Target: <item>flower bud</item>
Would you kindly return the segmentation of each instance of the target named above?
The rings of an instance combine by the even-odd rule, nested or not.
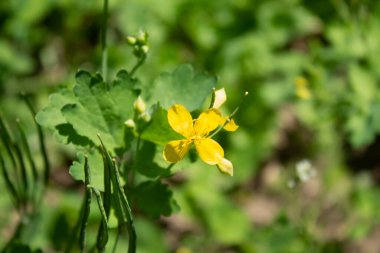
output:
[[[151,119],[151,118],[150,114],[149,114],[145,112],[141,114],[141,119],[145,121],[145,122],[149,122]]]
[[[142,52],[144,52],[144,54],[147,54],[149,50],[149,47],[147,45],[143,45],[141,48]]]
[[[136,37],[132,36],[128,36],[127,39],[128,44],[132,45],[133,47],[135,45],[137,41]]]
[[[140,43],[145,44],[146,44],[148,39],[148,35],[147,32],[140,30],[137,35],[137,39]]]
[[[124,124],[127,128],[134,129],[136,126],[135,122],[131,119],[128,119],[128,120],[124,122]]]
[[[146,108],[146,105],[142,98],[139,95],[138,97],[134,103],[134,106],[135,110],[141,114],[141,113],[145,112]]]
[[[223,173],[227,174],[231,176],[233,176],[233,163],[232,165],[231,161],[228,160],[224,158],[217,164],[218,169]]]

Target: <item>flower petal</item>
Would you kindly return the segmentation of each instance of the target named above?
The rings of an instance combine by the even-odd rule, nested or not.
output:
[[[202,138],[204,139],[199,139],[194,141],[196,149],[200,157],[204,162],[208,164],[213,165],[217,164],[221,162],[224,156],[224,151],[222,147],[215,141],[213,139],[207,138]]]
[[[176,141],[171,141],[168,143],[166,145],[163,152],[163,156],[166,161],[173,163],[175,163],[183,159],[190,147],[191,141],[187,140],[174,140]]]
[[[194,133],[193,126],[193,121],[192,117],[190,113],[184,106],[179,104],[174,104],[176,105],[171,106],[169,110],[168,111],[168,121],[173,130],[174,130],[182,135],[187,138],[191,137]]]
[[[212,108],[200,114],[200,116],[195,120],[194,125],[194,129],[195,135],[201,136],[205,136],[210,132],[217,128],[220,123],[221,119],[221,115],[219,111],[216,109]]]
[[[228,160],[224,158],[220,161],[221,162],[217,164],[218,169],[223,173],[228,174],[228,175],[233,176],[233,166],[231,162],[231,161]]]
[[[232,118],[224,127],[224,130],[233,132],[237,130],[239,127]]]
[[[218,108],[223,104],[224,104],[227,99],[226,93],[224,88],[220,88],[222,89],[217,90],[214,92],[215,98],[215,100],[212,106],[214,108]]]

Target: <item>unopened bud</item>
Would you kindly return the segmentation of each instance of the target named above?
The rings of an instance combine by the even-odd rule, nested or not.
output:
[[[217,165],[218,168],[221,172],[231,176],[233,176],[233,164],[231,163],[232,162],[226,159],[224,157]]]
[[[132,45],[133,47],[135,45],[137,41],[136,37],[132,36],[128,36],[127,39],[128,44]]]
[[[147,54],[149,50],[149,47],[146,45],[145,45],[141,47],[142,52],[144,52],[144,54]]]
[[[131,119],[128,119],[128,120],[124,122],[124,124],[127,128],[134,129],[136,126],[135,122]]]
[[[141,114],[141,120],[142,118],[145,122],[149,122],[151,120],[151,116],[147,113],[145,112]]]
[[[134,108],[140,113],[141,113],[145,112],[146,108],[146,105],[142,98],[139,95],[138,97],[134,103]]]
[[[138,41],[143,44],[147,43],[148,37],[148,36],[147,32],[141,30],[138,32],[137,39]]]

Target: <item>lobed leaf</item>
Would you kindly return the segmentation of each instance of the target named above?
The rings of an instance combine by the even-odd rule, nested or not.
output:
[[[216,83],[216,77],[207,74],[199,73],[195,73],[191,65],[186,64],[180,66],[171,73],[162,73],[155,81],[148,100],[153,104],[159,101],[164,108],[167,109],[172,105],[178,103],[184,105],[189,111],[200,109],[209,95],[211,94],[212,90]]]
[[[79,71],[76,76],[76,84],[72,90],[63,90],[51,96],[49,105],[39,112],[36,117],[38,123],[55,131],[59,141],[66,143],[70,142],[78,146],[98,145],[99,141],[97,137],[97,133],[101,135],[106,146],[112,149],[123,146],[124,125],[124,121],[133,117],[133,104],[137,95],[135,90],[136,80],[129,77],[126,71],[119,72],[116,79],[109,89],[100,75],[92,75],[85,71]]]
[[[144,182],[137,186],[133,193],[133,196],[136,202],[138,207],[145,213],[149,216],[155,218],[159,218],[161,215],[168,216],[179,209],[179,208],[176,202],[173,198],[173,194],[167,185],[163,184],[158,180],[156,181],[148,181]]]
[[[103,176],[104,173],[103,168],[103,162],[102,155],[95,149],[94,149],[86,153],[88,157],[88,166],[90,169],[91,181],[91,185],[95,188],[101,191],[104,191],[104,187]],[[69,172],[74,179],[79,180],[85,182],[85,173],[84,168],[85,164],[85,153],[81,151],[77,153],[77,157],[78,161],[74,161],[70,168]]]

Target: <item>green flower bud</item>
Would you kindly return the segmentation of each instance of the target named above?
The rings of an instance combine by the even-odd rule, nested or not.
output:
[[[141,119],[145,121],[145,122],[149,122],[151,120],[151,116],[147,113],[145,112],[141,114]]]
[[[132,36],[128,36],[127,39],[128,44],[132,45],[133,47],[135,45],[137,41],[136,37]]]
[[[137,39],[140,43],[145,44],[146,44],[148,40],[148,36],[147,32],[140,30],[137,35]]]
[[[138,97],[134,103],[134,106],[135,110],[141,114],[141,113],[145,112],[146,108],[146,105],[142,98],[139,95]]]
[[[128,119],[128,120],[124,122],[124,124],[127,128],[134,129],[136,128],[136,124],[135,123],[132,119]]]
[[[149,50],[149,47],[146,45],[145,45],[141,47],[142,52],[144,52],[144,54],[147,54]]]

